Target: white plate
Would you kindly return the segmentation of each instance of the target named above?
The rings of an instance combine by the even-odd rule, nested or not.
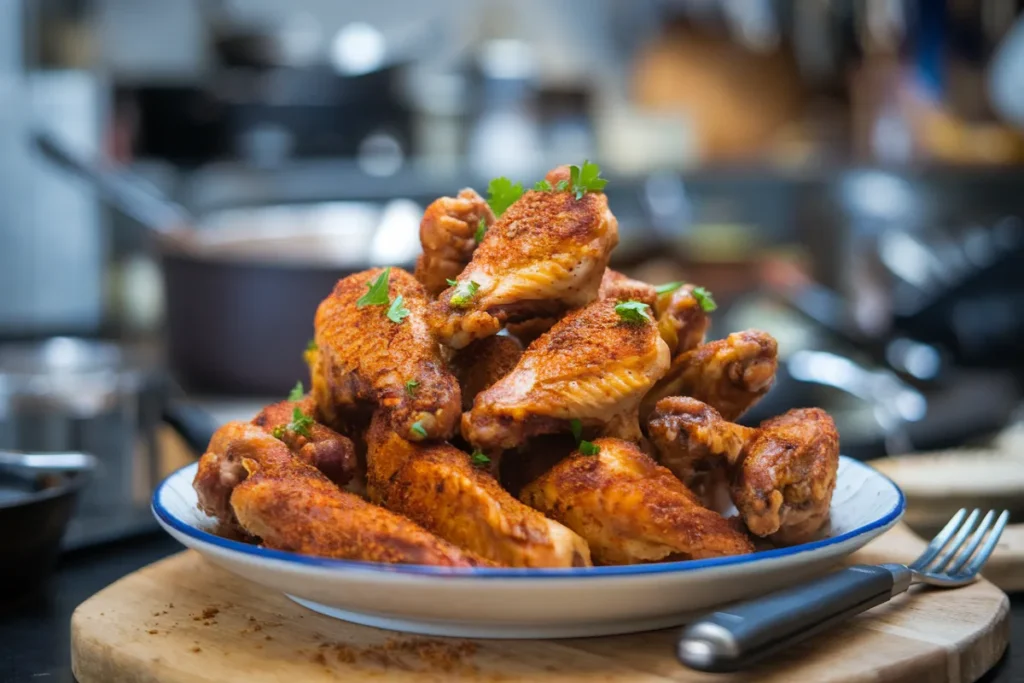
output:
[[[740,556],[691,561],[625,566],[561,569],[446,568],[412,565],[393,565],[326,559],[266,549],[220,538],[208,532],[214,522],[197,509],[192,482],[197,465],[190,465],[169,476],[154,493],[152,506],[159,523],[179,541],[229,571],[287,595],[301,605],[330,616],[365,625],[431,635],[489,638],[550,638],[606,635],[655,629],[683,624],[696,612],[798,582],[824,570],[893,526],[904,513],[904,498],[897,485],[864,464],[844,457],[840,459],[838,480],[832,504],[830,528],[816,542]]]

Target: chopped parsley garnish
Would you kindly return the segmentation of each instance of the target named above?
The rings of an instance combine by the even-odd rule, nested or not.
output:
[[[415,396],[417,390],[420,383],[417,380],[411,379],[405,383],[405,391],[410,397]]]
[[[313,418],[304,414],[297,405],[293,410],[292,421],[284,425],[280,425],[274,428],[272,433],[275,438],[281,439],[284,435],[285,431],[291,431],[307,438],[311,438],[311,433],[310,428],[315,422]]]
[[[419,420],[413,423],[410,429],[411,433],[421,438],[427,438],[427,432]]]
[[[361,309],[366,306],[386,305],[389,303],[388,290],[390,271],[390,267],[384,269],[376,279],[367,284],[368,292],[358,299],[356,303],[357,307]]]
[[[463,307],[468,305],[476,294],[480,285],[474,281],[464,281],[460,283],[449,280],[449,284],[456,287],[449,300],[450,305],[454,307]]]
[[[584,440],[579,442],[579,451],[582,455],[589,456],[595,456],[599,454],[599,446],[589,441]]]
[[[697,300],[704,312],[712,312],[717,309],[717,305],[713,298],[711,293],[704,287],[695,287],[691,293]]]
[[[486,233],[487,229],[487,224],[485,219],[481,218],[474,234],[474,239],[477,244],[481,243]]]
[[[491,460],[489,457],[479,450],[475,450],[471,456],[471,461],[474,466],[480,467],[484,467],[490,464]]]
[[[600,167],[596,164],[591,163],[585,160],[582,167],[574,165],[570,166],[570,187],[577,200],[581,199],[586,192],[599,192],[603,190],[607,184],[608,180],[600,177]]]
[[[285,425],[277,425],[272,431],[273,436],[278,439],[282,439],[284,435],[285,429]]]
[[[651,318],[647,312],[648,307],[645,303],[633,300],[620,302],[615,307],[615,311],[623,321],[631,323],[637,323],[650,322]]]
[[[536,191],[551,192],[553,189],[552,185],[545,179],[535,182],[533,189]]]
[[[386,314],[388,319],[397,324],[401,324],[405,318],[410,315],[410,311],[403,306],[403,298],[400,294],[392,302]]]
[[[501,177],[491,180],[488,186],[488,197],[487,201],[495,216],[497,217],[503,214],[507,208],[517,201],[523,193],[523,188],[522,183],[512,183],[507,177]]]
[[[302,381],[298,381],[294,387],[293,387],[288,396],[288,400],[293,402],[302,400],[304,396],[304,389]]]
[[[315,339],[310,339],[306,347],[306,352],[316,351],[318,350],[318,346]]]
[[[674,291],[681,287],[684,283],[681,281],[675,281],[656,286],[655,290],[658,296],[669,293]]]
[[[569,181],[565,179],[561,179],[556,185],[555,189],[560,192],[568,189],[569,185]]]
[[[572,419],[570,422],[570,426],[571,432],[576,442],[579,443],[582,437],[582,422],[578,419]]]

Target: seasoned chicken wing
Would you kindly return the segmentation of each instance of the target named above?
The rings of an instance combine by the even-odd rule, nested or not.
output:
[[[513,371],[476,397],[471,411],[462,415],[462,434],[469,442],[481,449],[518,447],[530,436],[570,431],[571,420],[579,420],[585,430],[632,439],[640,439],[637,411],[641,398],[669,366],[668,349],[651,320],[627,321],[616,312],[616,302],[609,300],[599,300],[568,315],[528,347]]]
[[[448,288],[447,280],[456,278],[471,260],[477,245],[476,234],[482,221],[486,230],[495,220],[494,215],[486,200],[473,190],[468,188],[460,191],[457,197],[441,197],[427,207],[420,225],[420,236],[423,252],[416,264],[415,276],[433,297]]]
[[[646,419],[658,401],[668,396],[688,396],[709,404],[729,420],[737,419],[766,394],[773,384],[777,366],[778,345],[771,335],[756,329],[731,334],[726,338],[704,344],[676,358],[667,373],[644,398],[641,407],[641,418]]]
[[[632,279],[627,276],[608,267],[604,272],[599,289],[598,297],[602,299],[610,299],[616,301],[625,301],[630,300],[641,301],[654,310],[658,296],[655,287],[642,281]]]
[[[706,333],[710,320],[699,299],[693,294],[694,286],[685,285],[673,291],[659,296],[655,307],[658,319],[659,331],[669,347],[673,359],[684,353],[696,348],[704,343]]]
[[[753,552],[753,547],[749,539],[718,513],[701,506],[696,497],[667,469],[658,465],[633,443],[611,438],[599,438],[594,443],[600,449],[596,456],[588,456],[575,452],[525,488],[519,496],[524,502],[566,525],[588,541],[595,564],[623,564],[715,557]]]
[[[586,543],[573,532],[520,502],[506,491],[493,476],[472,461],[470,455],[444,442],[413,444],[390,431],[382,421],[374,419],[368,433],[368,479],[371,498],[385,507],[409,518],[446,540],[499,564],[516,567],[569,567],[590,565],[590,554]]]
[[[469,264],[457,278],[457,284],[441,293],[435,306],[436,327],[442,342],[453,348],[462,348],[474,340],[493,335],[506,323],[541,317],[555,317],[567,310],[585,305],[595,299],[611,251],[618,242],[617,222],[603,193],[588,192],[578,199],[569,191],[529,191],[508,208],[487,232]]]
[[[422,285],[404,270],[392,268],[387,293],[391,308],[399,296],[408,314],[397,323],[388,316],[389,304],[359,306],[358,302],[383,272],[380,268],[366,271],[339,280],[332,293],[319,305],[315,320],[316,351],[309,353],[313,391],[317,405],[329,424],[345,424],[353,413],[369,414],[378,407],[383,410],[393,430],[411,439],[446,438],[453,434],[462,407],[458,381],[449,370],[427,321],[428,296]]]
[[[523,347],[518,339],[505,335],[497,335],[476,341],[455,353],[451,365],[460,384],[463,409],[469,411],[476,396],[505,376],[515,367],[523,353]]]
[[[728,422],[709,406],[689,397],[671,397],[658,402],[649,426],[650,436],[662,462],[684,481],[692,481],[715,467],[714,460],[723,463],[728,473],[731,496],[750,532],[781,544],[795,544],[811,540],[827,520],[838,467],[838,435],[831,417],[821,409],[797,409],[763,422],[755,430]]]

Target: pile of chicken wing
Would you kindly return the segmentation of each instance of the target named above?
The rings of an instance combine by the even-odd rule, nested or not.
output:
[[[595,165],[558,168],[526,192],[503,179],[487,200],[470,188],[432,203],[419,227],[423,251],[413,274],[397,268],[369,270],[341,279],[316,311],[314,339],[306,351],[312,386],[307,395],[299,385],[288,400],[267,407],[249,423],[229,422],[215,434],[193,480],[201,510],[217,519],[220,534],[281,550],[342,559],[449,566],[570,567],[708,558],[753,552],[756,546],[805,543],[826,524],[838,467],[838,437],[832,419],[818,408],[793,410],[751,429],[734,422],[772,387],[777,365],[777,342],[767,333],[752,329],[704,343],[714,302],[704,289],[676,282],[656,287],[607,269],[619,232]]]

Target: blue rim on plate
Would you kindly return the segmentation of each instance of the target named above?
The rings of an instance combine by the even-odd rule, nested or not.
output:
[[[899,519],[905,509],[905,498],[901,489],[889,478],[859,461],[843,458],[851,465],[871,470],[873,475],[881,477],[891,485],[897,494],[896,504],[881,518],[840,535],[794,546],[726,557],[644,564],[572,568],[460,568],[405,564],[394,564],[324,558],[265,548],[220,537],[192,526],[170,513],[160,501],[161,494],[169,482],[184,470],[197,465],[191,464],[179,469],[165,478],[153,493],[150,506],[158,520],[179,532],[196,540],[225,549],[256,557],[281,561],[322,569],[373,571],[429,576],[462,578],[469,577],[492,578],[596,578],[614,576],[635,576],[673,572],[694,571],[707,568],[733,566],[755,561],[784,557],[836,545],[873,530],[890,525]]]

